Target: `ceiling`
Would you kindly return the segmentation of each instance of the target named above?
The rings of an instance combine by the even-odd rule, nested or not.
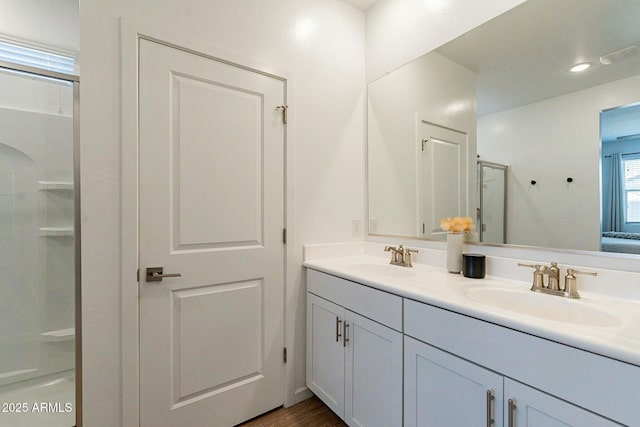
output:
[[[640,70],[640,55],[606,66],[598,62],[601,56],[631,45],[640,46],[640,0],[529,0],[441,47],[437,51],[478,74],[478,115],[484,115],[524,105],[639,74]],[[618,136],[640,134],[640,105],[632,108],[618,108],[603,113],[602,141],[615,141]],[[343,0],[365,12],[381,0]],[[590,62],[594,65],[584,73],[572,73],[568,71],[571,66],[581,62]]]
[[[638,74],[640,69],[640,55],[607,66],[600,64],[599,57],[622,48],[640,44],[640,0],[530,0],[443,46],[437,51],[478,74],[478,114],[483,115],[539,101]],[[568,71],[572,65],[586,61],[594,63],[590,70],[580,73],[572,73]]]
[[[364,13],[376,3],[380,0],[342,0],[352,5],[358,9],[363,11]]]

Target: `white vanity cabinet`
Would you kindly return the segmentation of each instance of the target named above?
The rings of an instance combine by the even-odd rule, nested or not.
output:
[[[402,425],[402,366],[403,362],[402,323],[402,301],[400,297],[313,270],[307,270],[307,386],[337,414],[352,426],[371,426],[390,427]]]
[[[551,427],[583,427],[616,426],[620,425],[564,401],[515,381],[489,370],[409,337],[405,337],[405,427],[428,426],[460,426]]]
[[[638,379],[638,368],[630,365],[439,308],[405,299],[404,409],[406,426],[440,426],[444,425],[524,427],[578,427],[619,426],[637,418],[638,414],[633,403],[634,384]]]
[[[505,397],[504,408],[505,427],[565,427],[569,426],[576,427],[590,426],[595,427],[620,426],[620,425],[562,400],[505,377],[504,384],[504,393]]]
[[[344,330],[345,308],[309,293],[307,299],[307,386],[334,412],[344,419],[345,375],[344,350],[342,338]]]
[[[421,279],[419,270],[407,281],[386,282],[375,273],[363,274],[362,284],[338,277],[344,268],[345,276],[358,280],[350,263],[328,262],[316,266],[325,273],[313,269],[314,263],[307,263],[307,386],[351,426],[434,426],[557,427],[640,426],[637,391],[640,380],[640,366],[608,356],[616,342],[624,344],[625,335],[613,337],[601,347],[601,353],[584,350],[579,343],[592,339],[587,328],[573,326],[568,322],[540,317],[541,328],[532,327],[531,318],[487,312],[479,306],[459,297],[459,283],[444,272],[442,277],[432,270]],[[634,323],[611,326],[611,334]],[[371,270],[390,274],[384,268]],[[394,278],[402,271],[393,269]]]
[[[404,388],[405,426],[409,427],[426,426],[492,426],[503,426],[503,377],[500,375],[447,353],[410,337],[405,336]]]

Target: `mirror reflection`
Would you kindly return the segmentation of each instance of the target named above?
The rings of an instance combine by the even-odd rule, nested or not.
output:
[[[553,248],[637,253],[640,242],[634,233],[640,233],[640,106],[640,40],[640,3],[635,0],[530,0],[430,53],[368,84],[368,150],[369,234],[443,239],[439,225],[440,217],[458,215],[475,217],[481,241]],[[578,72],[569,71],[576,64],[590,64],[589,68]]]

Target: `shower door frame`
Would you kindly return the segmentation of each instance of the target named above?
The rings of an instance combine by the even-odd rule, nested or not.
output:
[[[73,169],[74,203],[74,273],[75,280],[74,293],[75,318],[74,320],[75,326],[75,413],[75,427],[82,427],[82,368],[81,287],[81,226],[80,179],[80,125],[79,116],[80,76],[67,74],[0,60],[0,69],[19,72],[43,77],[66,81],[73,84]]]
[[[480,242],[483,242],[483,225],[482,221],[483,215],[483,195],[484,191],[483,186],[484,181],[482,168],[485,166],[494,169],[498,169],[502,170],[504,174],[503,217],[503,242],[500,244],[506,244],[507,240],[507,213],[508,191],[508,165],[482,160],[477,160],[477,170],[478,200],[478,204],[480,208],[480,218],[478,218],[478,227]]]

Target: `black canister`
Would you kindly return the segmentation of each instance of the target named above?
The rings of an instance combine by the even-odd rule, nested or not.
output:
[[[464,277],[471,278],[480,279],[485,277],[486,266],[485,255],[469,253],[462,254],[463,260],[463,273]]]

